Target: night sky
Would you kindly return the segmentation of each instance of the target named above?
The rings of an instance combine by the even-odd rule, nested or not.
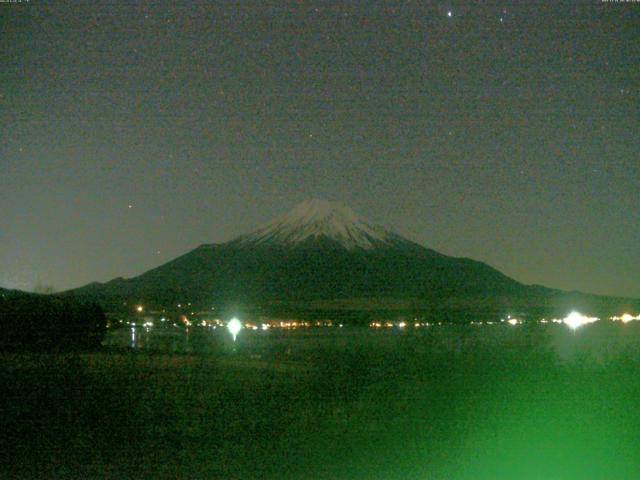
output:
[[[221,242],[247,232],[311,197],[340,201],[371,221],[445,254],[480,259],[522,282],[597,293],[640,297],[640,3],[572,2],[322,2],[47,2],[35,0],[21,3],[0,3],[0,122],[0,286],[30,290],[48,284],[60,290],[120,276],[134,276],[205,243]]]

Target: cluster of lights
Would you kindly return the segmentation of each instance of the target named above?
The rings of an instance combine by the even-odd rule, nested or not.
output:
[[[587,316],[575,311],[572,312],[562,319],[553,319],[549,320],[542,318],[539,323],[546,324],[550,323],[563,324],[574,330],[584,325],[599,321],[599,318]],[[501,322],[505,322],[513,326],[519,325],[524,323],[524,321],[520,319],[508,316],[507,320],[501,318]]]
[[[548,320],[543,318],[540,322],[541,323],[545,324],[549,323],[564,324],[564,319],[558,319],[556,318]]]
[[[330,320],[320,320],[313,322],[309,321],[289,320],[273,320],[259,323],[245,322],[243,328],[251,330],[261,330],[265,331],[272,328],[289,329],[317,327],[329,327],[338,326],[342,328],[343,324],[335,324]],[[195,319],[184,314],[179,317],[178,323],[172,323],[176,327],[180,325],[188,327],[206,327],[214,329],[221,327],[228,326],[228,323],[218,318],[212,319]],[[152,321],[147,321],[142,325],[145,327],[151,327],[155,325]],[[120,323],[126,323],[127,325],[136,326],[136,323],[127,321],[120,320]],[[143,306],[136,306],[135,311],[142,312]],[[162,317],[159,321],[163,323],[169,321],[166,317]]]
[[[640,320],[640,315],[634,316],[628,313],[626,313],[621,316],[614,316],[610,318],[610,320],[615,321],[620,321],[623,323],[627,323],[636,320]]]
[[[301,327],[303,328],[308,327],[311,325],[307,322],[287,321],[281,321],[275,324],[276,327],[288,329],[289,328],[296,328]]]
[[[256,324],[246,322],[244,326],[235,318],[226,324],[227,327],[234,337],[234,341],[237,334],[242,327],[252,330],[261,330],[265,331],[271,328],[292,329],[314,327],[333,327],[334,323],[330,320],[318,321],[313,322],[292,320],[270,321],[266,323]],[[587,316],[573,310],[569,315],[562,319],[540,319],[541,324],[553,323],[564,324],[574,330],[584,325],[596,322],[600,318]],[[410,324],[404,321],[395,322],[389,321],[373,321],[368,326],[372,328],[391,328],[396,327],[403,329],[409,326],[417,328],[443,324],[442,322],[432,323],[426,322],[420,323],[415,318],[415,323]],[[201,319],[196,326],[216,328],[225,324],[221,319]],[[610,320],[625,323],[640,319],[640,315],[633,316],[627,312],[622,315],[610,317]],[[499,321],[514,326],[524,324],[523,320],[508,315],[507,319],[502,319]],[[185,326],[189,327],[193,324],[186,315],[181,315],[180,322]],[[500,322],[492,322],[472,321],[471,325],[492,325]],[[142,313],[145,308],[141,305],[136,305],[134,310],[138,313]],[[145,321],[142,326],[148,328],[155,326],[152,321]],[[136,327],[136,322],[125,322],[132,327]],[[164,323],[168,320],[163,316],[160,321]],[[343,323],[337,326],[342,327]],[[178,303],[178,307],[183,306]]]
[[[384,321],[386,322],[378,321],[374,321],[369,323],[369,327],[377,329],[382,328],[392,328],[397,327],[403,329],[411,325],[415,328],[428,327],[434,325],[434,324],[427,322],[416,322],[412,324],[402,321],[396,323],[391,321]],[[438,325],[442,325],[442,322],[439,322]]]
[[[519,325],[524,323],[524,321],[520,319],[513,317],[509,314],[506,319],[503,318],[499,321],[503,323],[505,322],[513,326]]]
[[[199,324],[199,326],[204,327],[209,327],[214,329],[220,326],[224,326],[225,324],[222,320],[215,318],[217,319],[202,319]]]
[[[308,321],[288,320],[282,320],[278,321],[270,321],[261,324],[261,327],[264,331],[270,328],[293,329],[299,328],[322,327],[333,327],[334,325],[333,321],[328,320],[326,321],[318,321],[312,322]]]

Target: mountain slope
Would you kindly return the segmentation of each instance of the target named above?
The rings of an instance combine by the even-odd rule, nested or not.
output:
[[[222,244],[203,245],[184,255],[132,279],[116,279],[104,284],[94,283],[72,292],[98,299],[104,304],[115,305],[128,301],[151,303],[167,307],[188,301],[198,306],[243,304],[261,308],[294,306],[300,308],[310,305],[320,309],[341,305],[345,308],[407,309],[444,308],[502,308],[547,306],[568,294],[542,287],[524,285],[483,263],[468,259],[449,257],[421,246],[381,227],[373,226],[342,205],[318,200],[310,200],[253,232]],[[582,295],[581,300],[593,301],[599,297]]]

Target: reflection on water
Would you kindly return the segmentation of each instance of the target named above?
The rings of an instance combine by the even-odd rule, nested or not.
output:
[[[441,354],[464,355],[477,350],[501,349],[515,352],[534,349],[546,355],[550,354],[562,362],[578,359],[590,359],[602,363],[631,351],[640,350],[640,324],[602,321],[586,326],[574,331],[561,324],[531,325],[443,325],[420,329],[374,329],[363,327],[249,330],[244,328],[238,335],[236,343],[226,328],[201,327],[179,328],[169,328],[134,326],[109,331],[104,343],[105,347],[169,354],[223,354],[236,353],[264,356],[284,356],[294,358],[305,358],[326,348],[352,349],[364,347],[374,349],[380,349],[410,346],[419,350],[429,350]]]
[[[190,329],[179,329],[171,330],[140,326],[132,326],[128,329],[122,328],[109,331],[103,343],[104,346],[114,348],[127,348],[139,351],[151,351],[161,353],[208,353],[217,342],[210,331],[203,329],[195,333],[196,339]]]

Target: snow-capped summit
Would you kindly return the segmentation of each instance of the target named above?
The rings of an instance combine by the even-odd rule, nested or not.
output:
[[[316,199],[312,199],[303,202],[288,213],[278,217],[271,222],[255,231],[243,236],[237,240],[244,244],[257,244],[268,243],[294,246],[313,239],[327,239],[335,242],[348,249],[362,248],[369,249],[391,243],[396,239],[395,235],[381,227],[373,226],[359,218],[354,211],[340,203]]]

